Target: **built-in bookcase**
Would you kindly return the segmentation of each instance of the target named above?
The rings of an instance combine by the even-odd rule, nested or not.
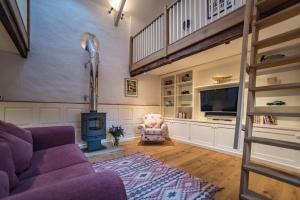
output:
[[[189,71],[169,76],[162,78],[162,114],[166,117],[178,118],[187,119],[192,119],[193,115],[193,71]]]
[[[161,79],[161,88],[162,110],[162,114],[166,117],[174,117],[176,108],[175,105],[176,95],[175,88],[175,76],[169,76]]]

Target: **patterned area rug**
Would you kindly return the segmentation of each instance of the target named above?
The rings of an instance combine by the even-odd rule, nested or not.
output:
[[[128,199],[131,200],[204,200],[211,200],[216,192],[220,190],[218,187],[205,181],[191,175],[179,169],[170,167],[162,162],[154,159],[149,156],[142,153],[136,153],[128,156],[102,162],[93,165],[96,172],[109,169],[117,172],[123,181],[126,189]]]

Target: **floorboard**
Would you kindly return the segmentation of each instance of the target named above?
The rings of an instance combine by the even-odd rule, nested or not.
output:
[[[109,154],[104,154],[90,158],[90,162],[99,162],[132,154],[138,152],[142,152],[168,164],[173,167],[179,168],[195,176],[213,183],[220,187],[224,187],[224,189],[216,194],[215,199],[218,200],[233,200],[238,199],[240,175],[241,163],[241,158],[229,155],[182,143],[175,141],[168,141],[165,145],[155,144],[141,145],[138,140],[121,143],[123,150]],[[266,196],[274,200],[300,200],[300,189],[296,187],[274,180],[256,174],[250,173],[250,189]]]

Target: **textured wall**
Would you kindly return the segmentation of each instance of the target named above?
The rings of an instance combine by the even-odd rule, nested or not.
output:
[[[4,99],[9,100],[57,101],[72,102],[83,102],[83,96],[88,94],[88,71],[84,69],[83,65],[87,60],[87,54],[80,47],[79,40],[81,33],[86,31],[93,32],[100,40],[100,55],[101,59],[100,68],[100,103],[128,104],[159,104],[159,78],[147,75],[139,77],[139,98],[124,98],[124,78],[129,77],[128,67],[129,57],[129,34],[130,26],[129,19],[123,20],[117,28],[113,26],[113,16],[107,14],[108,8],[101,0],[53,0],[49,1],[39,0],[31,0],[31,49],[28,59],[24,59],[17,55],[10,53],[0,52],[0,94]]]

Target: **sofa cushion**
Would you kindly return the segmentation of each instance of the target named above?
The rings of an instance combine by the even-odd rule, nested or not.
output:
[[[15,173],[15,168],[13,160],[11,151],[9,145],[6,143],[0,142],[0,156],[1,160],[0,165],[0,170],[3,171],[7,174],[9,182],[9,188],[11,189],[15,187],[18,182],[18,179]],[[0,187],[2,187],[1,185]]]
[[[29,168],[30,165],[33,152],[33,149],[32,144],[29,143],[24,140],[17,137],[11,134],[4,132],[0,131],[0,141],[5,142],[8,144],[10,148],[12,153],[12,157],[14,162],[15,168],[16,173],[20,173]]]
[[[26,191],[40,187],[47,186],[52,184],[56,184],[62,181],[85,175],[94,173],[94,171],[90,163],[86,162],[85,162],[78,164],[46,173],[36,176],[29,178],[19,182],[18,186],[14,191],[13,189],[12,194],[14,194]]]
[[[66,144],[68,145],[64,145],[34,152],[33,154],[31,167],[26,171],[23,173],[19,175],[19,179],[21,180],[49,172],[63,168],[68,167],[72,165],[81,163],[87,161],[84,155],[76,144]]]
[[[30,131],[22,128],[20,128],[10,123],[5,122],[0,120],[0,131],[6,132],[11,134],[26,141],[31,144],[33,144],[33,142],[32,135]]]
[[[9,189],[10,191],[9,184],[9,179],[7,173],[3,171],[0,171],[0,198],[3,198],[8,196],[9,194]]]

